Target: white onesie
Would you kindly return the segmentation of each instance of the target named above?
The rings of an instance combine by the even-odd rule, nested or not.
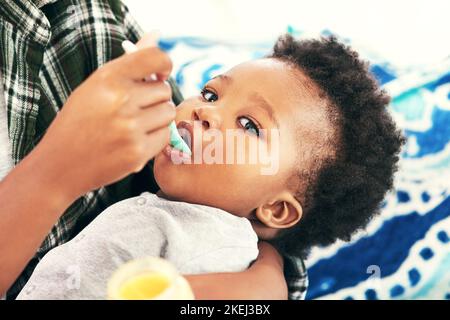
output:
[[[157,256],[170,260],[181,274],[195,274],[217,272],[235,272],[245,270],[258,255],[257,236],[248,220],[231,214],[223,210],[207,206],[166,200],[154,194],[145,193],[140,196],[121,201],[108,208],[72,240],[48,252],[37,266],[28,282],[16,299],[105,299],[107,282],[112,273],[121,265],[129,260],[149,256]]]

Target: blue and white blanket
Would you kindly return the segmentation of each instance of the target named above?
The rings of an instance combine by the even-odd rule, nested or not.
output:
[[[450,299],[450,247],[449,243],[450,229],[450,58],[428,67],[401,69],[391,65],[365,48],[356,48],[362,56],[371,62],[371,70],[393,99],[389,109],[408,139],[401,158],[400,169],[395,180],[395,192],[390,193],[386,198],[381,215],[371,222],[366,231],[356,234],[350,243],[338,242],[328,247],[314,249],[307,262],[309,277],[308,299]],[[185,96],[196,95],[209,78],[228,69],[238,63],[263,56],[270,51],[272,44],[250,45],[222,43],[194,38],[177,38],[173,39],[163,39],[174,62],[174,76]]]

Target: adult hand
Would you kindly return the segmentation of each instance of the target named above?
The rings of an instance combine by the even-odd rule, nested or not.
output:
[[[172,67],[169,57],[156,47],[143,47],[139,51],[125,55],[104,65],[90,76],[87,80],[74,91],[48,130],[36,151],[46,156],[53,164],[54,171],[62,178],[70,193],[80,195],[91,190],[118,180],[131,173],[138,171],[169,142],[168,124],[175,118],[175,108],[171,100],[171,90],[169,85],[162,80],[167,79]],[[142,79],[151,74],[156,74],[159,81],[143,82]]]

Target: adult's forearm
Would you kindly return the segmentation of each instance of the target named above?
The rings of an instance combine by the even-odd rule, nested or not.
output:
[[[260,270],[256,275],[246,271],[237,273],[223,273],[211,274],[193,275],[185,276],[191,287],[197,300],[282,300],[287,298],[287,292],[282,286],[278,285],[272,286],[274,277],[269,268],[265,270]]]
[[[0,296],[4,294],[27,264],[59,217],[77,196],[75,192],[71,193],[63,183],[64,177],[62,172],[58,172],[54,162],[47,161],[49,157],[42,156],[38,147],[17,166],[0,182]]]
[[[242,272],[232,273],[225,273],[194,275],[185,276],[189,283],[194,293],[195,298],[199,300],[280,300],[287,299],[287,286],[283,272],[283,261],[274,248],[265,242],[259,244],[260,252],[258,258],[248,270]]]

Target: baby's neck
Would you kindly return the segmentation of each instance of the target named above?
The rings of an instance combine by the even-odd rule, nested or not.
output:
[[[173,198],[172,198],[164,193],[160,188],[156,193],[156,194],[158,197],[173,201],[177,200]]]
[[[268,227],[259,221],[254,214],[250,214],[247,218],[251,223],[253,228],[259,239],[264,240],[268,240],[272,239],[277,236],[278,230],[271,228]],[[164,199],[171,201],[180,201],[178,200],[165,194],[160,188],[156,193],[157,196]],[[240,216],[239,215],[226,211],[230,214],[238,216]]]

